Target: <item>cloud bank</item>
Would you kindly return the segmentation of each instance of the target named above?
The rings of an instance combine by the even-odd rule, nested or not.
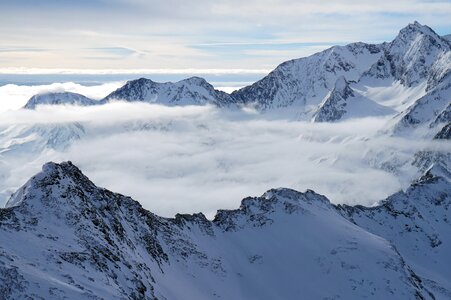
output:
[[[9,111],[0,115],[0,192],[5,202],[6,195],[22,184],[46,162],[71,160],[77,165],[98,185],[133,197],[146,208],[163,216],[173,216],[176,212],[189,213],[202,211],[211,217],[218,208],[236,208],[243,197],[259,195],[272,187],[287,187],[299,190],[312,189],[327,196],[335,203],[371,205],[407,185],[409,180],[416,175],[416,170],[408,163],[415,152],[429,145],[430,141],[417,141],[386,137],[377,133],[385,125],[386,119],[362,119],[336,124],[318,124],[267,119],[263,116],[241,112],[224,112],[211,107],[168,107],[139,103],[114,103],[97,107],[41,107],[36,111]],[[48,142],[50,137],[55,137],[55,132],[58,138],[52,140],[70,141],[66,146],[56,147]],[[443,148],[448,145],[437,143],[436,147]],[[387,166],[393,166],[392,172],[387,172]]]

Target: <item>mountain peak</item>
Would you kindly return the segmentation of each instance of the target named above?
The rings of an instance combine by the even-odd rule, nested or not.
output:
[[[403,33],[412,33],[412,32],[425,34],[427,35],[431,35],[438,36],[431,28],[425,25],[420,24],[418,21],[414,21],[413,23],[409,23],[407,26],[400,30],[400,34]]]
[[[423,43],[430,44],[434,47],[439,48],[443,50],[449,50],[449,46],[448,42],[437,34],[434,30],[427,26],[423,25],[416,21],[413,22],[415,23],[411,23],[399,31],[399,33],[396,38],[391,42],[392,46],[399,46],[403,45],[409,47],[415,45],[419,45],[420,37],[423,37]],[[403,51],[409,50],[408,48],[404,48]],[[424,39],[424,37],[428,37],[428,39]],[[423,45],[424,48],[428,46]]]
[[[193,84],[198,85],[206,85],[204,84],[210,85],[204,78],[196,76],[192,76],[192,77],[187,78],[180,81],[178,82],[184,82]]]
[[[31,97],[23,108],[28,109],[35,109],[39,105],[72,105],[87,106],[94,105],[100,103],[83,95],[76,93],[64,91],[65,92],[50,92],[38,94]]]
[[[49,162],[43,165],[42,171],[35,175],[29,180],[15,193],[11,197],[7,202],[5,207],[10,207],[17,206],[28,199],[37,198],[42,199],[42,194],[48,194],[43,190],[50,189],[54,186],[57,187],[58,191],[55,195],[60,196],[65,193],[63,191],[69,189],[74,186],[80,186],[87,187],[90,191],[94,185],[78,168],[69,161],[60,163]],[[60,200],[67,197],[55,197],[55,199]],[[56,191],[52,190],[52,194]]]

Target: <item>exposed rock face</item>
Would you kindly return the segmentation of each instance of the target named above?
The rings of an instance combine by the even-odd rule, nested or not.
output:
[[[158,83],[146,78],[142,78],[128,82],[122,87],[113,92],[104,99],[105,103],[112,100],[121,100],[131,102],[137,101],[162,104],[167,105],[202,105],[209,104],[216,105],[220,107],[228,106],[232,106],[234,103],[233,99],[226,93],[221,91],[215,90],[213,86],[204,79],[199,77],[192,77],[174,83],[170,82],[162,83]]]
[[[448,295],[451,288],[446,280],[450,274],[446,268],[449,264],[450,214],[451,188],[447,171],[437,167],[430,170],[407,190],[389,197],[381,206],[370,208],[332,205],[327,198],[312,191],[302,193],[287,189],[272,189],[261,197],[244,199],[239,210],[220,210],[213,221],[207,220],[202,214],[178,215],[172,219],[159,217],[143,209],[137,201],[95,186],[80,170],[69,162],[60,164],[49,163],[12,196],[6,208],[0,210],[0,287],[3,298],[86,299],[90,298],[103,299],[178,299],[182,298],[209,299],[213,298],[234,299],[273,299],[277,297],[288,299],[302,295],[308,298],[334,298],[359,299],[363,297],[374,299],[392,297],[406,299],[430,299]]]
[[[39,105],[67,105],[88,106],[100,104],[100,102],[86,97],[80,94],[68,92],[55,92],[57,93],[52,93],[38,94],[30,98],[24,107],[26,109],[35,109]]]

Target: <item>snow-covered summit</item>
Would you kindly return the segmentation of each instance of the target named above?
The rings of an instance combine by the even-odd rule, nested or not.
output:
[[[450,289],[446,280],[449,276],[447,255],[450,225],[446,221],[449,217],[450,183],[436,174],[412,185],[408,191],[395,194],[380,206],[374,208],[333,206],[327,198],[312,191],[303,193],[283,188],[270,190],[262,196],[243,199],[240,209],[219,211],[214,220],[210,221],[201,214],[178,215],[174,218],[161,218],[147,211],[131,198],[96,187],[72,162],[58,164],[49,163],[12,196],[7,208],[0,211],[0,289],[6,298],[24,298],[38,295],[46,299],[89,299],[95,297],[103,299],[135,298],[202,299],[220,298],[225,299],[292,299],[302,295],[310,299],[341,297],[348,299],[370,298],[435,299],[446,296]]]
[[[404,85],[408,87],[419,84],[426,79],[428,86],[428,90],[434,87],[449,71],[451,67],[451,58],[450,54],[451,46],[449,42],[437,34],[429,27],[421,24],[416,21],[402,29],[394,40],[386,45],[383,54],[379,60],[365,73],[364,77],[373,77],[373,78],[398,80]]]
[[[158,83],[146,78],[142,78],[135,80],[129,81],[122,87],[113,92],[104,99],[105,103],[112,100],[121,100],[131,102],[138,101],[168,105],[198,105],[213,104],[221,107],[233,105],[233,99],[226,93],[221,91],[215,90],[213,86],[204,79],[199,77],[192,77],[173,83],[172,82]]]
[[[35,95],[30,98],[24,107],[26,109],[35,109],[39,105],[70,105],[87,106],[99,104],[99,102],[89,98],[77,93],[67,92],[52,92],[48,93],[39,94]]]

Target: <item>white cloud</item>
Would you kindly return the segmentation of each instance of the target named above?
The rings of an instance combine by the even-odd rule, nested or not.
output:
[[[60,92],[67,91],[81,94],[94,99],[101,99],[125,83],[123,82],[112,82],[99,85],[86,86],[70,82],[64,83],[55,83],[47,85],[34,85],[36,86],[8,84],[0,87],[0,113],[10,110],[15,110],[23,107],[32,96],[38,94],[49,92]]]
[[[243,197],[262,194],[266,190],[276,187],[290,187],[298,190],[313,189],[328,196],[335,203],[361,204],[370,205],[403,187],[415,173],[415,169],[407,165],[399,170],[401,174],[395,175],[371,166],[394,157],[399,160],[408,160],[414,152],[429,145],[430,141],[415,141],[379,136],[377,132],[385,123],[385,119],[364,119],[336,124],[318,124],[280,120],[266,120],[264,116],[234,112],[221,112],[212,107],[167,107],[138,103],[115,103],[108,105],[84,108],[70,107],[42,107],[36,111],[12,111],[2,114],[0,121],[0,149],[0,166],[2,177],[0,187],[4,195],[21,185],[47,161],[73,161],[98,185],[131,196],[152,211],[165,216],[170,216],[178,212],[188,213],[202,211],[211,217],[218,208],[236,208]],[[45,135],[42,124],[53,128],[58,123],[62,126],[70,126],[74,121],[84,127],[81,140],[75,142],[67,150],[45,150],[36,135]],[[7,144],[13,131],[15,136],[20,136],[15,145]],[[32,124],[41,124],[39,130],[30,132],[26,130]],[[68,140],[68,131],[64,131],[63,139]]]

